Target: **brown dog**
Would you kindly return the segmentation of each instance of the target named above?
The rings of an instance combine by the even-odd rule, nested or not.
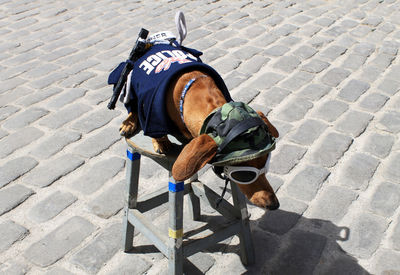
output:
[[[217,152],[218,147],[214,140],[207,134],[198,134],[207,116],[215,109],[225,104],[226,100],[214,81],[213,78],[203,72],[197,71],[192,71],[181,74],[170,83],[166,97],[166,104],[168,116],[178,128],[181,134],[190,141],[184,148],[173,165],[172,174],[177,181],[182,181],[189,178],[213,159]],[[252,203],[260,207],[272,210],[279,208],[279,202],[264,174],[258,177],[256,181],[247,185],[238,184],[240,189]],[[128,117],[121,126],[120,131],[121,135],[128,137],[136,130],[138,120],[136,114],[130,113]],[[166,136],[161,138],[152,139],[155,152],[163,153],[167,152],[171,143]],[[194,78],[198,78],[189,89],[185,98],[183,109],[183,114],[184,122],[182,121],[179,108],[181,93],[188,81]],[[241,166],[248,166],[260,169],[265,165],[268,154],[252,160],[240,163]],[[279,136],[278,132],[262,112],[257,112],[266,124],[271,135],[276,138]]]

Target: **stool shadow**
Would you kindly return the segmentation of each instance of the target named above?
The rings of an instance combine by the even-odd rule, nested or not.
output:
[[[203,252],[218,253],[233,253],[238,255],[237,260],[234,265],[239,272],[234,274],[316,274],[370,274],[357,263],[357,259],[348,254],[341,249],[337,241],[346,241],[351,233],[349,228],[338,226],[327,220],[305,218],[298,214],[278,209],[274,211],[266,212],[260,219],[250,222],[256,258],[254,265],[242,266],[240,259],[240,244],[231,244],[232,237],[222,242],[210,246]],[[230,221],[222,216],[205,215],[201,215],[201,221],[207,224],[185,231],[184,239],[190,239],[197,234],[207,229],[213,232]],[[140,253],[146,254],[151,253],[160,253],[154,245],[141,245],[133,248],[129,253],[135,254]],[[201,270],[189,259],[184,260],[184,270],[186,274],[203,274]]]

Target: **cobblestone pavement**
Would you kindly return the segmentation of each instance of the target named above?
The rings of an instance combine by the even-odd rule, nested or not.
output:
[[[177,10],[184,11],[188,24],[188,37],[184,44],[206,52],[203,60],[215,67],[224,77],[235,100],[249,102],[254,108],[266,112],[281,134],[268,177],[277,191],[282,207],[273,213],[249,206],[257,262],[254,266],[242,267],[238,254],[238,238],[234,237],[193,256],[184,264],[188,273],[225,274],[400,274],[400,92],[400,60],[398,53],[400,42],[400,2],[391,0],[323,1],[191,1],[100,1],[0,0],[0,238],[0,274],[165,274],[167,260],[140,234],[134,240],[139,247],[127,254],[121,251],[121,229],[124,183],[125,145],[118,134],[118,127],[126,113],[120,103],[114,112],[105,108],[112,90],[105,82],[112,68],[127,57],[141,26],[152,31],[175,30],[174,17]],[[140,194],[147,194],[166,184],[167,174],[144,158]],[[151,213],[154,223],[160,226],[167,224],[168,213],[165,207]],[[205,220],[222,223],[212,210],[204,207]],[[207,170],[200,179],[208,183],[216,178]],[[185,218],[185,230],[199,225]],[[218,181],[217,192],[222,191],[222,182]]]

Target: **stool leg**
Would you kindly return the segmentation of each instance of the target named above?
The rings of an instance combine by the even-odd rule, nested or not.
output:
[[[172,275],[178,275],[183,274],[183,248],[182,244],[183,230],[183,206],[184,186],[184,182],[176,182],[170,172],[169,191],[169,230],[168,253],[168,274]]]
[[[255,257],[253,243],[251,236],[251,233],[249,223],[249,218],[245,198],[243,194],[239,190],[236,183],[231,182],[232,197],[233,199],[234,207],[239,209],[241,214],[241,232],[239,233],[240,245],[241,260],[244,265],[252,265],[255,261]]]
[[[125,214],[123,220],[123,242],[124,251],[127,252],[133,248],[134,226],[130,223],[128,219],[128,215],[129,209],[135,209],[137,204],[138,188],[139,175],[140,165],[140,154],[136,152],[133,152],[131,148],[127,148],[127,157],[126,178],[126,182],[127,190],[125,200],[125,208],[124,210]]]
[[[200,199],[194,194],[192,190],[189,193],[189,197],[188,204],[189,212],[192,219],[192,220],[197,221],[199,221],[201,217]],[[191,179],[190,177],[190,182],[193,182],[198,180],[198,174],[196,173]]]

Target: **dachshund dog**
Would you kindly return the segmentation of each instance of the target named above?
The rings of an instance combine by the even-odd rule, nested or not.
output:
[[[199,134],[201,128],[205,120],[213,110],[227,103],[226,97],[216,83],[213,77],[203,71],[197,70],[189,70],[175,76],[168,84],[164,102],[167,114],[171,122],[175,125],[179,132],[185,139],[189,141],[184,147],[173,165],[172,174],[175,180],[182,181],[189,178],[213,159],[218,150],[218,146],[214,140],[207,134]],[[250,184],[237,184],[241,191],[254,205],[265,209],[274,210],[279,207],[279,202],[263,172],[255,181]],[[130,137],[137,130],[138,124],[138,116],[133,110],[119,128],[121,136]],[[171,145],[167,135],[160,137],[152,138],[154,150],[159,153],[166,153]],[[269,153],[260,156],[254,159],[245,161],[234,165],[246,166],[261,169],[265,166]],[[261,111],[256,112],[266,125],[269,132],[273,137],[278,138],[279,134],[277,130]],[[187,91],[184,102],[181,101],[182,91],[191,79],[197,79]]]

